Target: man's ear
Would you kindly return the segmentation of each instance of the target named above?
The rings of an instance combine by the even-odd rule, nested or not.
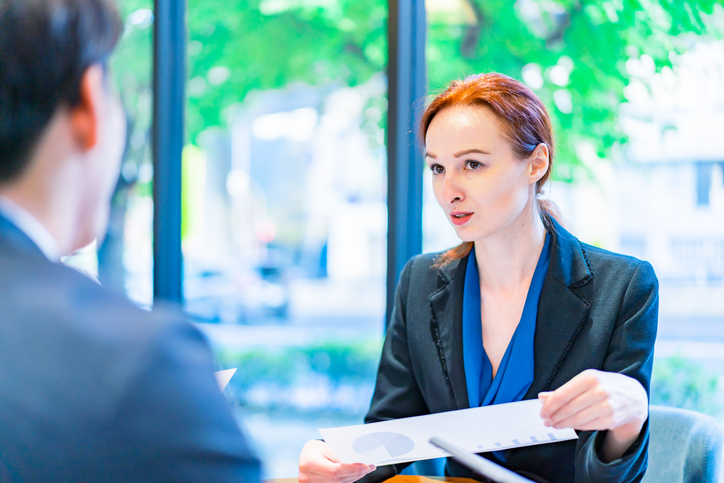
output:
[[[79,102],[71,108],[69,114],[72,134],[78,148],[85,152],[95,147],[99,139],[101,101],[103,97],[101,92],[104,88],[104,72],[102,67],[98,65],[93,65],[84,72],[81,80],[79,90]]]
[[[550,162],[549,161],[549,147],[544,143],[539,143],[529,158],[530,162],[530,170],[531,184],[539,181],[545,174],[548,170]]]

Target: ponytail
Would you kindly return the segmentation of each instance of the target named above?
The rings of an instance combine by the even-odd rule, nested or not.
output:
[[[537,199],[538,209],[543,223],[547,230],[551,231],[553,228],[553,220],[554,220],[565,229],[567,224],[564,222],[562,214],[557,204],[549,199],[539,198]]]

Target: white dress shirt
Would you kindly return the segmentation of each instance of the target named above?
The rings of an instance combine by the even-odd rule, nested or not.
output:
[[[32,240],[48,259],[53,262],[60,262],[60,249],[56,240],[46,227],[41,223],[27,211],[16,203],[6,197],[0,196],[0,214],[7,219]]]

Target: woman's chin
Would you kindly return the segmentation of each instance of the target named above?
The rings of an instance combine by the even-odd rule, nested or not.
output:
[[[469,232],[465,230],[460,230],[456,229],[456,234],[461,241],[464,242],[473,242],[480,238],[475,236],[474,236]]]
[[[483,238],[484,238],[490,234],[485,230],[476,229],[476,227],[465,225],[458,226],[452,225],[455,231],[457,236],[464,242],[474,242]]]

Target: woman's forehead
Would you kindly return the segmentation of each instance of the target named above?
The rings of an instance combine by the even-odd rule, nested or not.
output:
[[[493,110],[485,106],[454,106],[442,110],[433,117],[426,135],[426,147],[430,152],[436,149],[447,149],[452,146],[469,145],[474,148],[474,145],[496,145],[505,141],[500,128],[500,122]]]

